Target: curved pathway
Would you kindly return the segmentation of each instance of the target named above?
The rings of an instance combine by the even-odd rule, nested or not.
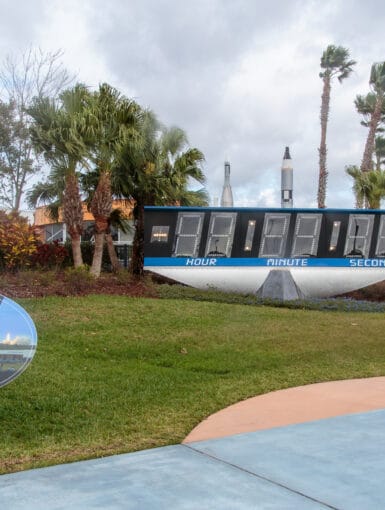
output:
[[[376,377],[372,378],[347,380],[319,383],[276,391],[251,398],[232,405],[210,416],[193,429],[182,443],[187,443],[223,437],[236,434],[249,432],[322,419],[343,415],[368,411],[385,408],[385,377]]]

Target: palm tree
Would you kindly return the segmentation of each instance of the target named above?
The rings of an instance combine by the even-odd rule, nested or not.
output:
[[[199,183],[205,183],[205,177],[201,165],[205,159],[203,153],[196,148],[188,148],[188,142],[187,137],[184,131],[177,127],[172,127],[168,129],[163,128],[159,143],[158,165],[164,175],[168,180],[168,185],[167,198],[170,203],[178,203],[181,205],[193,205],[189,202],[195,202],[196,205],[208,205],[207,194],[204,189],[196,191],[191,191],[187,189],[191,179]]]
[[[385,92],[385,62],[380,63],[375,63],[372,65],[369,83],[375,98],[374,106],[373,110],[370,114],[369,126],[369,130],[366,142],[361,165],[361,172],[369,172],[372,168],[372,158],[375,146],[375,137],[383,115],[383,111]]]
[[[38,199],[37,193],[46,186],[47,193],[55,194],[56,188],[56,200],[51,208],[51,212],[56,208],[58,215],[58,206],[63,205],[63,218],[70,236],[75,268],[83,265],[80,243],[83,226],[83,213],[81,196],[78,181],[78,169],[86,155],[86,147],[84,141],[84,126],[83,113],[89,92],[84,85],[78,84],[74,88],[64,91],[59,97],[59,103],[46,98],[37,98],[27,111],[33,120],[31,128],[31,138],[38,152],[43,154],[47,162],[51,167],[51,175],[46,183],[40,183],[30,195],[30,203],[33,198]]]
[[[370,91],[367,95],[357,95],[354,102],[357,112],[363,116],[361,123],[364,127],[369,127],[370,123],[375,107],[377,99],[376,94]],[[385,122],[385,98],[384,98],[382,107],[381,120],[377,128],[376,132],[382,132],[383,130],[381,124]]]
[[[130,270],[135,276],[141,277],[144,272],[144,205],[155,205],[191,203],[207,204],[207,195],[202,189],[196,192],[186,190],[190,179],[204,184],[205,179],[201,166],[204,158],[202,153],[196,149],[187,147],[187,138],[183,130],[176,128],[165,129],[158,121],[155,115],[150,111],[144,111],[140,126],[140,142],[133,148],[129,142],[123,149],[121,155],[121,162],[115,173],[116,190],[124,197],[132,199],[135,203],[133,213],[135,225],[133,248]]]
[[[357,63],[353,60],[349,60],[349,50],[340,46],[329,45],[321,56],[321,67],[323,70],[319,75],[323,82],[323,91],[321,101],[321,112],[320,116],[321,124],[321,138],[319,152],[319,172],[318,195],[318,208],[325,208],[327,177],[328,174],[326,164],[327,149],[326,144],[327,127],[330,105],[330,101],[331,81],[336,75],[340,83],[349,76],[353,70],[353,66]]]
[[[381,136],[377,136],[375,140],[375,166],[376,170],[381,170],[382,165],[385,165],[385,138]]]
[[[369,127],[375,109],[377,98],[375,93],[370,92],[365,96],[361,95],[357,95],[354,102],[357,110],[363,117],[361,124],[366,127]],[[385,139],[378,134],[384,131],[383,125],[385,121],[385,96],[383,100],[381,112],[381,119],[377,127],[374,150],[375,156],[375,162],[372,162],[371,168],[375,168],[379,170],[385,156]]]
[[[381,199],[385,197],[385,171],[379,170],[371,170],[366,172],[362,172],[361,169],[355,166],[350,166],[345,169],[347,174],[352,177],[354,181],[353,188],[356,198],[356,203],[357,207],[362,208],[363,204],[367,204],[367,208],[374,209],[380,208],[381,203]]]
[[[123,96],[115,89],[107,84],[102,84],[96,92],[90,97],[85,116],[85,121],[87,128],[88,157],[99,175],[99,179],[90,207],[95,220],[95,246],[92,266],[90,271],[95,277],[100,276],[104,241],[109,228],[109,219],[112,208],[112,195],[111,176],[119,154],[121,147],[129,141],[132,145],[137,137],[136,126],[139,120],[141,110],[137,104]]]

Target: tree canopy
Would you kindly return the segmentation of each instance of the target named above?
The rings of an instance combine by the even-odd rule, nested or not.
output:
[[[75,260],[81,265],[81,255],[76,259],[75,252],[80,253],[80,237],[82,229],[82,195],[88,197],[89,208],[95,219],[95,248],[91,273],[97,277],[100,273],[104,240],[109,241],[113,197],[124,198],[134,203],[135,233],[131,269],[134,274],[143,275],[143,214],[145,205],[168,204],[207,205],[208,198],[204,188],[194,191],[189,188],[191,180],[204,185],[205,179],[202,168],[204,157],[201,151],[188,145],[186,133],[178,127],[165,128],[151,111],[143,109],[134,101],[127,98],[116,89],[107,84],[102,84],[93,92],[79,84],[60,95],[57,101],[47,98],[37,98],[28,111],[33,121],[30,131],[35,149],[43,154],[51,169],[48,179],[37,184],[29,196],[32,203],[42,197],[51,202],[53,213],[59,206],[63,207],[65,221],[71,237]]]
[[[33,148],[29,134],[30,119],[26,110],[30,107],[35,98],[41,98],[45,97],[56,98],[60,92],[70,85],[73,79],[62,63],[63,52],[61,50],[46,53],[39,49],[30,49],[21,54],[7,55],[0,68],[0,205],[17,212],[21,206],[26,187],[33,176],[41,173],[42,166]]]
[[[364,104],[369,111],[365,112],[368,116],[367,124],[369,128],[361,164],[361,172],[369,172],[372,168],[372,158],[375,147],[375,137],[381,122],[382,122],[384,113],[385,89],[385,62],[381,62],[379,63],[374,63],[371,68],[369,83],[371,90],[371,94],[365,98]],[[358,100],[359,107],[362,107],[362,103]]]

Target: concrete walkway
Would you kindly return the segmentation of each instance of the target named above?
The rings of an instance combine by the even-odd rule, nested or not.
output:
[[[258,430],[214,439],[202,440],[167,447],[0,476],[0,506],[6,510],[106,509],[169,510],[244,510],[254,509],[285,510],[320,509],[357,510],[376,510],[385,508],[385,396],[384,377],[365,380],[322,384],[274,393],[237,404],[204,421],[211,422],[218,416],[222,424],[220,435],[234,434],[236,419],[237,406],[249,406],[248,428],[255,419]],[[280,408],[285,422],[317,419],[292,425],[276,426]],[[318,420],[321,402],[326,414],[351,413]],[[229,430],[225,431],[223,415],[226,411],[232,417]],[[269,409],[274,419],[268,424]],[[240,427],[245,427],[245,419],[240,418]],[[365,393],[360,393],[365,387],[370,404],[366,400]],[[288,408],[296,405],[296,410],[288,413]],[[257,415],[261,412],[266,414],[260,421]]]

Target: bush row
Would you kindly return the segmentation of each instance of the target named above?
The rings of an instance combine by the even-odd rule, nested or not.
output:
[[[0,271],[6,271],[15,272],[21,269],[31,268],[34,269],[58,269],[73,266],[72,248],[69,241],[64,245],[60,244],[56,241],[49,243],[44,243],[40,242],[33,227],[29,225],[25,218],[16,213],[8,213],[0,210]],[[83,261],[86,266],[91,266],[93,257],[94,247],[93,243],[89,242],[83,242],[81,246]],[[102,265],[104,269],[110,269],[110,263],[107,248],[105,246],[103,254]]]
[[[63,245],[55,241],[48,243],[43,243],[35,241],[34,245],[27,250],[21,251],[14,250],[10,257],[8,249],[0,249],[0,270],[14,272],[23,269],[52,269],[56,270],[73,266],[73,259],[70,241]],[[83,261],[86,266],[91,266],[92,262],[94,247],[93,243],[89,242],[82,242],[81,247]],[[110,263],[107,248],[104,246],[102,265],[105,270],[110,268]]]
[[[158,294],[160,298],[171,299],[183,299],[233,304],[281,307],[292,309],[317,310],[324,311],[375,312],[385,313],[385,302],[374,302],[345,298],[304,299],[302,300],[284,301],[276,299],[272,299],[260,298],[255,295],[249,294],[226,293],[218,291],[214,289],[201,290],[179,285],[170,285],[164,284],[159,286]]]

